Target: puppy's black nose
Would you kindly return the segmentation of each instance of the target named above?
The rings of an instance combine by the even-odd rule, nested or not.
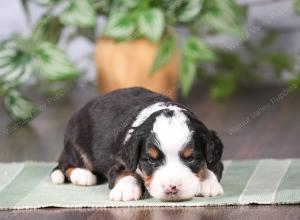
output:
[[[178,193],[178,190],[176,186],[174,185],[170,185],[166,188],[165,193],[168,195],[174,195]]]

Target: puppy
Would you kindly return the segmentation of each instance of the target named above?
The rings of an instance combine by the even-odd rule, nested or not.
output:
[[[108,181],[110,190],[110,200],[120,201],[137,200],[141,198],[144,191],[149,195],[155,198],[166,201],[191,199],[195,196],[215,196],[223,193],[223,189],[219,182],[222,176],[223,166],[221,159],[223,145],[215,132],[207,129],[188,108],[173,101],[166,97],[143,88],[129,88],[117,90],[92,100],[72,116],[67,126],[64,139],[64,148],[58,161],[58,165],[52,172],[50,176],[53,183],[61,184],[67,181],[79,186],[89,186]]]

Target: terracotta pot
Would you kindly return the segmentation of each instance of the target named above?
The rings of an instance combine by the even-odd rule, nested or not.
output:
[[[122,42],[120,43],[108,38],[101,38],[96,42],[95,55],[95,60],[98,73],[99,92],[106,93],[116,89],[137,86],[141,86],[165,95],[173,99],[176,99],[178,78],[179,56],[177,52],[174,52],[169,62],[161,69],[152,75],[149,74],[158,50],[159,46],[145,39],[140,39],[132,41]]]

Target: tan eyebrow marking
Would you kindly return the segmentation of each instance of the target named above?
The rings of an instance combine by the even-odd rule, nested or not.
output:
[[[182,152],[183,157],[186,158],[190,157],[192,155],[193,151],[193,150],[190,146],[186,146],[184,150]]]
[[[148,151],[149,156],[154,159],[157,159],[159,154],[159,153],[156,147],[153,146],[151,147],[150,148]]]

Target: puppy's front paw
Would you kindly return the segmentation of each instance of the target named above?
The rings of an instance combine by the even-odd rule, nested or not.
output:
[[[207,172],[207,176],[204,180],[200,182],[199,191],[196,196],[201,196],[208,197],[215,196],[223,194],[223,188],[219,182],[218,181],[214,173],[208,170]]]
[[[97,178],[91,171],[84,169],[80,168],[76,168],[71,172],[70,176],[70,180],[74,185],[85,186],[91,186],[96,184],[97,182]]]
[[[200,183],[200,191],[198,195],[196,196],[201,196],[208,197],[215,196],[223,194],[223,189],[221,185],[218,181],[210,180],[206,180]]]
[[[140,184],[136,178],[132,176],[126,176],[119,180],[112,190],[111,189],[110,194],[109,196],[110,200],[119,201],[123,201],[138,200],[141,196],[142,192]]]

